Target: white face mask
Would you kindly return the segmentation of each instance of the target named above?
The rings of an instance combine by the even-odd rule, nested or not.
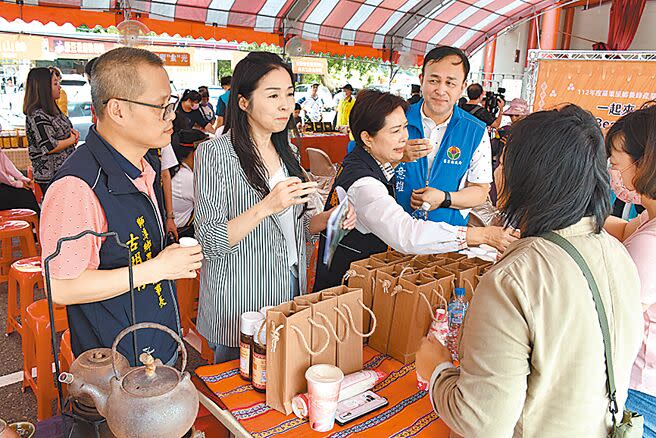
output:
[[[609,169],[610,177],[610,182],[611,188],[616,195],[618,199],[619,199],[626,203],[641,205],[641,195],[634,190],[630,190],[625,186],[622,175],[622,171],[617,170],[613,169]]]

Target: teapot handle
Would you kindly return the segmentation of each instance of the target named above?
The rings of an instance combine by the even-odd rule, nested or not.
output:
[[[136,330],[149,328],[161,330],[167,333],[179,344],[182,354],[181,374],[185,370],[187,362],[187,352],[183,342],[176,332],[165,326],[157,323],[149,322],[142,322],[128,327],[119,333],[112,345],[112,364],[116,378],[120,381],[122,377],[116,365],[116,356],[118,355],[117,346],[124,336]]]

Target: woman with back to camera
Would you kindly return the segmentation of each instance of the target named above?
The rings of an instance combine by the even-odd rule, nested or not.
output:
[[[467,437],[574,437],[607,438],[613,425],[612,406],[620,409],[614,420],[621,422],[633,363],[641,342],[642,323],[640,317],[638,273],[629,255],[620,243],[601,229],[610,212],[610,194],[603,136],[593,115],[577,106],[568,105],[560,109],[533,113],[515,124],[502,158],[499,205],[507,225],[520,227],[522,238],[509,247],[501,260],[483,276],[469,305],[459,346],[460,369],[454,368],[449,351],[441,344],[424,339],[416,357],[417,373],[430,382],[430,397],[437,413],[453,431]],[[612,404],[607,386],[605,348],[600,316],[608,322],[616,402]],[[604,310],[597,311],[592,288],[575,259],[558,244],[572,244],[587,266],[596,285]]]
[[[78,143],[80,134],[73,126],[68,117],[62,113],[55,101],[60,97],[61,86],[58,78],[53,69],[39,67],[31,69],[27,77],[23,111],[26,116],[26,131],[29,147],[29,155],[33,169],[34,179],[44,195],[53,178],[66,159],[74,152],[74,147]]]
[[[604,229],[623,242],[637,267],[641,282],[641,298],[644,326],[643,342],[632,370],[627,407],[643,415],[645,420],[644,437],[651,438],[656,437],[656,102],[650,102],[641,109],[622,117],[609,130],[606,137],[606,150],[610,160],[613,189],[618,196],[627,201],[638,200],[645,209],[638,217],[628,222],[613,216],[607,219]]]
[[[202,144],[197,148],[194,168],[196,199],[195,221],[196,235],[202,245],[205,261],[201,270],[201,290],[198,319],[198,329],[210,342],[217,363],[237,358],[238,354],[239,318],[244,311],[256,311],[264,306],[281,304],[306,290],[306,242],[325,228],[331,211],[313,214],[306,205],[316,191],[316,183],[310,182],[288,140],[287,128],[294,106],[294,84],[291,69],[278,55],[262,52],[250,52],[235,68],[226,117],[225,134]],[[354,226],[354,217],[346,226]]]

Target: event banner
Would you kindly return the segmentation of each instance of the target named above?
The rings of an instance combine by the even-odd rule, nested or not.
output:
[[[592,112],[602,129],[607,129],[622,116],[638,108],[647,101],[656,99],[656,62],[644,61],[636,61],[540,60],[533,107],[533,111],[548,109],[567,103],[573,103]]]

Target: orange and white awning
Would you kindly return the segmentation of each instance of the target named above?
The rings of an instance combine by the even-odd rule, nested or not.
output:
[[[453,45],[470,52],[482,45],[487,38],[544,8],[557,4],[551,0],[279,0],[129,0],[130,11],[141,15],[140,20],[162,21],[161,25],[147,24],[153,31],[171,34],[180,32],[166,32],[167,25],[172,28],[181,23],[187,23],[191,36],[198,37],[199,29],[193,26],[205,27],[202,33],[223,33],[228,29],[236,36],[233,40],[249,40],[253,42],[282,43],[280,35],[296,35],[311,41],[330,43],[347,48],[370,48],[380,52],[371,52],[363,56],[374,56],[392,48],[398,52],[410,52],[421,55],[435,45]],[[123,0],[25,0],[24,6],[17,6],[15,2],[0,3],[0,11],[11,7],[20,9],[22,13],[34,6],[47,7],[51,15],[57,15],[56,11],[75,9],[79,12],[113,14],[117,17],[127,2]],[[91,26],[97,23],[84,23]]]

